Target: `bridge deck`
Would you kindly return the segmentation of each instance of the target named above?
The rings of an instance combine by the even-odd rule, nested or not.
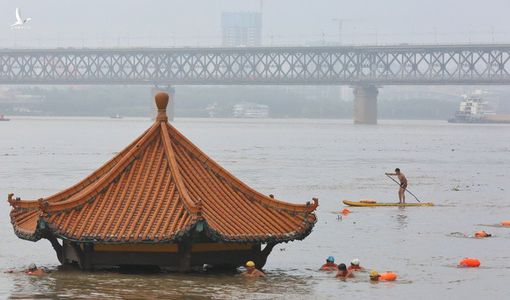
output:
[[[319,47],[186,48],[82,49],[0,49],[0,84],[21,84],[148,85],[164,84],[181,85],[362,85],[366,84],[385,85],[503,85],[510,84],[510,45],[418,45]]]

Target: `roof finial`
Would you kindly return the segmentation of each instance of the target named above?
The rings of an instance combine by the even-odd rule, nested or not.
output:
[[[166,109],[169,101],[169,97],[168,93],[160,92],[155,95],[155,100],[158,111],[157,118],[156,116],[156,121],[163,122],[167,122],[168,118],[166,113]]]
[[[8,196],[8,201],[10,205],[14,207],[15,204],[14,195],[13,193],[9,193]]]

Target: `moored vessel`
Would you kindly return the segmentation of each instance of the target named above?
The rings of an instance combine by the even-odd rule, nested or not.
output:
[[[484,101],[480,95],[473,95],[471,96],[465,96],[464,100],[460,101],[459,109],[452,118],[447,121],[450,123],[510,123],[510,114],[497,114],[490,109],[487,101]]]
[[[268,118],[269,116],[269,106],[260,104],[250,103],[240,103],[242,104],[238,104],[234,105],[233,110],[233,116],[237,118]]]
[[[109,117],[112,119],[122,119],[123,117],[121,115],[117,113],[118,114],[112,115]]]

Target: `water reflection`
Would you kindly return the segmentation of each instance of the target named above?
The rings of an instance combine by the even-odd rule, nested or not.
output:
[[[123,273],[107,271],[86,272],[69,270],[56,270],[43,277],[33,277],[20,273],[12,274],[13,285],[10,295],[10,299],[43,298],[65,298],[78,299],[83,298],[92,299],[108,298],[153,299],[164,298],[179,299],[210,298],[225,299],[242,298],[249,294],[251,299],[261,299],[276,298],[282,295],[289,297],[302,297],[306,295],[310,295],[309,276],[297,275],[288,275],[280,271],[267,273],[267,277],[256,279],[243,277],[239,275],[211,273],[207,274]]]
[[[397,226],[396,229],[407,229],[408,225],[408,217],[406,213],[406,208],[404,207],[398,207],[398,212],[396,216],[393,218],[395,218],[397,222]]]

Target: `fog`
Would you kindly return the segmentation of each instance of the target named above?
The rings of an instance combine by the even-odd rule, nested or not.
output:
[[[427,1],[409,0],[362,0],[356,1],[332,0],[206,0],[98,1],[26,0],[1,0],[0,5],[0,48],[163,47],[221,47],[222,39],[221,16],[222,12],[262,12],[262,45],[352,45],[510,43],[510,24],[507,20],[510,3],[506,0],[491,0],[482,2],[474,0],[431,0]],[[177,93],[179,100],[176,109],[178,116],[202,116],[207,113],[205,108],[216,103],[229,108],[237,102],[249,100],[270,105],[274,117],[346,117],[351,115],[352,91],[346,87],[321,88],[321,94],[313,87],[282,87],[254,88],[258,93],[246,87],[234,88],[219,88],[180,87]],[[496,101],[499,111],[506,113],[509,109],[508,99],[510,92],[506,87],[485,87],[469,86],[440,88],[436,87],[414,87],[388,86],[380,90],[380,115],[392,118],[423,118],[444,119],[458,107],[459,96],[484,88]],[[36,90],[25,90],[15,86],[10,92],[5,85],[0,91],[0,111],[9,114],[38,111],[43,115],[66,114],[73,115],[72,106],[62,105],[59,111],[51,104],[72,102],[65,93]],[[119,107],[115,94],[115,88],[103,89],[87,87],[89,98],[82,101],[86,106],[79,113],[93,115],[120,112],[126,115],[147,115],[146,108]],[[26,94],[45,98],[44,107],[34,107],[34,103],[10,102]],[[16,8],[20,9],[23,18],[33,18],[23,29],[13,29],[9,26],[14,22]],[[150,96],[145,87],[132,89],[142,103]],[[398,109],[400,100],[406,101],[415,109],[402,112]],[[293,102],[297,112],[285,111],[278,113],[277,105],[290,107]],[[91,98],[111,106],[111,111],[99,109]],[[427,110],[427,103],[433,99],[437,102],[435,111]],[[64,87],[70,94],[73,88]],[[244,96],[248,91],[253,99]],[[342,31],[338,29],[342,19]],[[286,103],[286,97],[294,101]]]
[[[510,24],[507,20],[510,3],[505,0],[478,1],[474,0],[454,0],[450,1],[434,0],[425,1],[411,0],[369,0],[353,1],[331,0],[242,0],[202,0],[174,1],[157,0],[149,1],[107,1],[91,0],[87,1],[35,0],[1,0],[0,5],[0,47],[113,47],[144,46],[148,47],[175,46],[218,46],[221,42],[221,13],[225,11],[261,11],[263,15],[263,44],[283,45],[324,44],[338,43],[339,37],[338,22],[332,19],[343,19],[342,40],[344,44],[450,43],[510,43]],[[20,8],[22,16],[33,18],[29,29],[13,30],[8,26],[14,22],[16,6]]]

